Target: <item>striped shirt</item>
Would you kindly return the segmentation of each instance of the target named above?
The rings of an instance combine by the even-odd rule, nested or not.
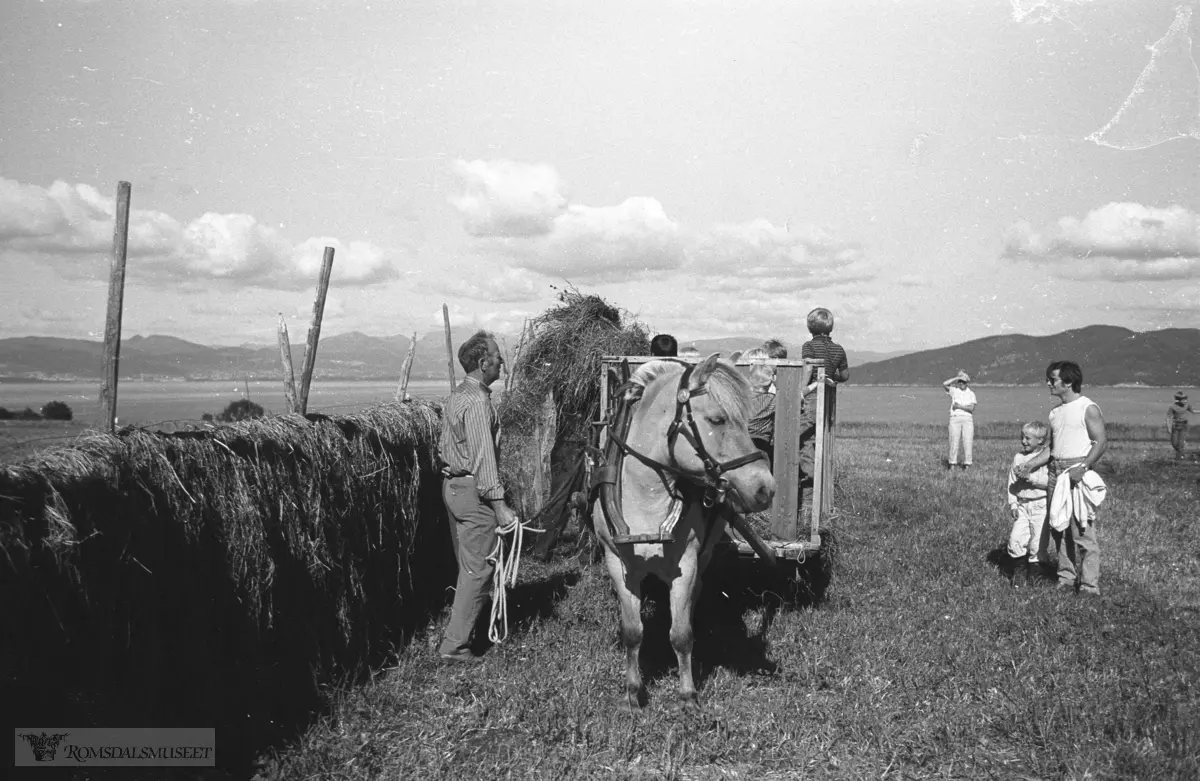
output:
[[[846,354],[843,348],[832,340],[828,335],[814,335],[811,340],[803,344],[801,350],[801,358],[822,361],[826,370],[826,376],[831,379],[839,380],[848,370],[848,362]],[[816,372],[818,367],[814,365],[804,383],[805,387],[816,381]],[[815,395],[815,388],[812,392],[804,394],[808,396]]]
[[[752,438],[773,442],[773,437],[776,396],[768,391],[756,392],[752,396],[749,413],[748,430]]]
[[[467,376],[454,390],[447,402],[439,442],[439,454],[453,475],[470,474],[474,476],[479,497],[483,500],[502,500],[505,494],[499,478],[496,438],[498,431],[495,413],[492,406],[490,389],[475,377]]]

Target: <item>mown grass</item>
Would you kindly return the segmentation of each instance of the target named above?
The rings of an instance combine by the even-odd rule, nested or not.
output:
[[[615,602],[604,570],[589,562],[527,563],[509,606],[517,621],[508,643],[488,651],[486,664],[470,669],[440,667],[432,648],[438,627],[432,627],[367,685],[331,692],[330,715],[285,749],[264,759],[259,777],[356,779],[641,778],[809,778],[1190,779],[1200,777],[1200,566],[1196,536],[1197,463],[1171,464],[1163,447],[1125,438],[1113,442],[1102,471],[1112,490],[1101,520],[1104,557],[1101,598],[1079,596],[1044,583],[1020,590],[1010,589],[1001,564],[1008,527],[1002,492],[1014,436],[977,441],[975,470],[966,473],[945,471],[941,428],[891,427],[847,432],[839,444],[835,566],[831,575],[816,561],[800,567],[801,588],[791,588],[755,562],[727,561],[711,570],[697,618],[697,663],[703,710],[693,715],[672,707],[676,684],[663,595],[647,608],[648,706],[633,713],[621,703],[623,658],[617,642]]]

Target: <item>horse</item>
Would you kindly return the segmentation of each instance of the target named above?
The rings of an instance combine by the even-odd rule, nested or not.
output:
[[[692,673],[692,612],[701,589],[701,577],[727,524],[725,512],[757,512],[771,505],[777,487],[763,455],[754,445],[747,430],[750,385],[735,366],[712,355],[695,365],[672,359],[646,362],[632,376],[625,392],[626,406],[609,422],[608,464],[602,462],[595,479],[601,493],[592,520],[620,605],[620,635],[626,654],[625,695],[630,708],[638,708],[643,686],[639,664],[643,630],[641,615],[643,579],[652,574],[669,588],[671,617],[670,640],[679,664],[679,704],[686,710],[696,709],[700,704]]]

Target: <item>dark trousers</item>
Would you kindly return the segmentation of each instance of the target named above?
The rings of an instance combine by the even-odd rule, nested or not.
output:
[[[475,624],[489,601],[494,567],[486,559],[495,549],[497,521],[491,506],[479,499],[474,476],[443,479],[443,500],[447,509],[458,567],[458,576],[450,619],[445,629],[439,651],[443,654],[463,653],[469,649]]]

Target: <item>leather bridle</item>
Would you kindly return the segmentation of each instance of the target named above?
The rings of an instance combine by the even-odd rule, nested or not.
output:
[[[636,451],[614,431],[609,430],[609,436],[625,454],[632,456],[645,465],[655,470],[666,484],[665,473],[686,479],[704,487],[703,505],[708,509],[723,502],[728,488],[728,480],[722,475],[759,460],[766,460],[766,454],[759,450],[719,463],[706,449],[693,412],[691,400],[695,397],[708,394],[707,386],[703,384],[694,389],[689,389],[688,384],[695,367],[691,364],[680,362],[685,366],[675,396],[676,408],[674,418],[668,429],[668,445],[669,463],[665,464]],[[702,472],[681,467],[675,456],[675,446],[680,435],[689,443],[703,464]]]

